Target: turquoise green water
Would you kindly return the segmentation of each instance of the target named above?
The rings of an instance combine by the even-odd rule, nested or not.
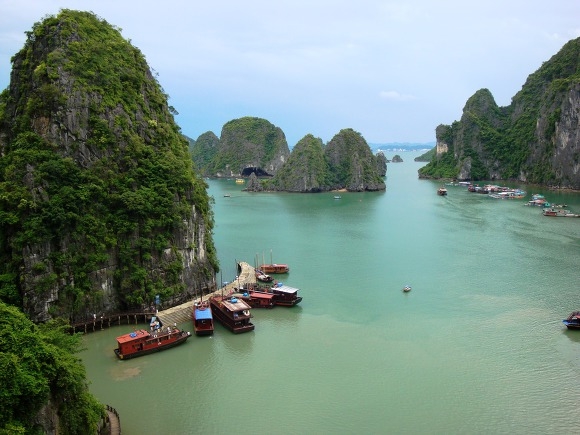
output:
[[[223,270],[222,281],[234,279],[236,259],[254,264],[256,258],[290,264],[291,271],[282,281],[299,289],[304,299],[299,307],[254,311],[255,332],[235,336],[218,325],[213,337],[192,337],[183,347],[126,362],[114,358],[115,337],[127,331],[126,326],[87,335],[84,359],[95,396],[119,410],[124,434],[193,434],[197,433],[282,434],[420,433],[447,434],[554,433],[571,432],[580,419],[580,334],[565,330],[560,320],[580,306],[580,219],[542,217],[540,208],[523,206],[527,200],[496,200],[466,191],[464,187],[448,187],[448,197],[436,196],[437,183],[416,178],[419,165],[404,153],[402,164],[389,164],[386,193],[341,193],[342,199],[334,201],[333,194],[249,194],[232,180],[209,180],[209,192],[215,199],[215,240]],[[580,213],[580,195],[549,192],[523,186],[529,193],[544,193],[551,202],[567,203],[572,210]],[[406,283],[412,286],[410,294],[400,291]]]

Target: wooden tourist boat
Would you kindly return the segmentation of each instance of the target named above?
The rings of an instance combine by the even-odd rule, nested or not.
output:
[[[193,325],[194,329],[194,333],[198,336],[204,336],[213,334],[214,331],[213,316],[212,310],[208,300],[204,301],[202,300],[194,304],[194,308],[192,314]]]
[[[567,318],[562,321],[567,327],[568,329],[579,330],[580,330],[580,311],[573,311]]]
[[[274,296],[274,304],[281,306],[294,306],[298,304],[302,301],[302,297],[297,295],[299,289],[285,285],[281,283],[279,283],[269,289]]]
[[[270,251],[270,262],[268,265],[262,257],[262,264],[256,267],[256,270],[264,274],[284,274],[289,272],[289,266],[286,264],[277,264],[273,262],[272,255],[272,251]],[[256,260],[256,265],[258,262]]]
[[[437,194],[440,196],[444,196],[447,195],[448,192],[446,188],[445,187],[441,187],[437,190]]]
[[[550,209],[544,209],[542,212],[544,216],[559,217],[580,217],[580,214],[576,214],[571,212],[570,210],[560,209],[548,208]]]
[[[412,290],[410,289],[412,289],[410,285],[405,285],[403,288],[403,292],[408,292]]]
[[[255,272],[255,276],[258,281],[263,282],[272,282],[273,280],[273,278],[269,275],[258,269],[256,269]]]
[[[141,329],[117,337],[117,347],[114,351],[118,358],[123,360],[138,357],[171,348],[184,343],[191,336],[190,332],[181,330],[175,327],[158,328],[152,332]]]
[[[246,291],[240,295],[240,298],[253,308],[272,308],[275,306],[274,299],[275,295],[271,292],[251,290],[250,291]]]
[[[233,296],[231,297],[217,295],[210,297],[210,305],[215,318],[224,326],[229,329],[234,333],[242,333],[254,330],[254,325],[251,321],[251,308],[246,302],[239,298]]]
[[[273,263],[271,264],[262,264],[259,269],[265,274],[284,274],[289,272],[289,266],[286,264],[279,264]]]

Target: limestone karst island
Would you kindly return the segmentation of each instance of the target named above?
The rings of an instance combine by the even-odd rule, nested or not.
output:
[[[77,355],[83,346],[74,325],[106,327],[104,320],[129,323],[139,315],[145,324],[118,338],[118,357],[183,343],[188,337],[171,322],[162,326],[157,308],[159,299],[169,309],[192,303],[218,290],[219,261],[214,242],[214,214],[205,177],[243,178],[245,192],[283,192],[313,195],[329,192],[381,192],[387,190],[387,159],[382,152],[375,153],[361,134],[346,125],[327,143],[307,132],[296,144],[288,145],[283,131],[263,118],[248,116],[226,122],[219,134],[209,131],[194,139],[186,137],[174,120],[175,111],[140,50],[122,37],[119,29],[93,13],[64,9],[35,23],[28,33],[25,44],[13,57],[9,86],[0,95],[0,320],[0,380],[3,394],[0,415],[0,433],[111,434],[116,412],[90,394],[85,369]],[[429,161],[416,175],[421,178],[444,180],[501,180],[530,183],[557,189],[580,190],[580,39],[573,39],[529,77],[507,107],[498,107],[488,89],[478,90],[466,103],[460,120],[433,127],[437,146],[429,152]],[[259,287],[257,280],[266,280],[267,270],[240,265],[239,275],[252,284],[253,296],[244,291],[232,298],[198,303],[192,315],[197,327],[207,330],[207,310],[214,309],[230,327],[250,329],[250,310],[258,305],[296,305],[301,299],[294,288],[284,285]],[[241,290],[230,282],[228,290]],[[397,155],[393,162],[406,163]]]

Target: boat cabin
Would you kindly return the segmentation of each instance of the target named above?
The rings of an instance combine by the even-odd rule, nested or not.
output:
[[[279,283],[277,285],[271,288],[271,291],[274,296],[274,302],[276,305],[287,306],[292,306],[296,305],[302,301],[302,297],[297,295],[299,289]]]
[[[256,308],[272,308],[275,306],[274,299],[274,294],[268,292],[256,291],[251,291],[248,293],[244,293],[241,297],[244,301],[248,303],[251,307]]]
[[[205,335],[209,335],[213,334],[214,329],[213,320],[213,316],[211,308],[208,301],[204,301],[195,304],[194,308],[193,317],[193,321],[194,331],[196,335],[200,336]]]
[[[180,330],[178,328],[169,326],[170,327],[156,329],[151,333],[143,329],[134,331],[117,337],[117,347],[114,351],[118,358],[123,359],[128,359],[156,352],[179,345],[186,341],[190,334],[189,332]]]
[[[234,297],[214,296],[210,298],[210,304],[214,315],[220,323],[235,333],[240,333],[254,330],[254,325],[251,321],[250,305],[240,298]]]
[[[263,264],[260,266],[260,270],[265,274],[284,274],[289,272],[289,266],[286,264]]]

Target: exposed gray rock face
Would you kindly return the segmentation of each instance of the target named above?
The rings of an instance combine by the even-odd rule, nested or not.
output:
[[[387,170],[381,167],[386,164],[373,154],[363,137],[352,129],[342,129],[325,147],[320,139],[309,134],[299,141],[292,151],[288,161],[271,180],[266,180],[261,187],[265,190],[308,193],[312,193],[344,189],[350,191],[374,191],[387,189],[381,174]]]
[[[164,95],[141,54],[118,34],[102,43],[102,49],[93,61],[104,69],[96,75],[79,67],[75,57],[89,40],[92,45],[85,48],[90,59],[97,44],[81,25],[69,29],[70,19],[65,23],[49,22],[39,35],[31,35],[22,51],[14,56],[10,83],[0,127],[0,156],[13,161],[15,173],[22,173],[21,179],[2,172],[2,181],[21,183],[23,201],[30,205],[24,210],[3,204],[2,212],[19,213],[20,222],[6,227],[2,237],[4,267],[15,271],[24,310],[34,322],[45,321],[55,316],[65,316],[73,320],[89,313],[133,310],[148,307],[159,292],[164,303],[184,301],[196,291],[212,282],[216,263],[211,231],[213,223],[203,182],[193,172],[186,142],[174,120]],[[93,30],[110,32],[110,25],[95,18],[83,18],[95,20]],[[30,150],[28,160],[17,157],[26,149]]]
[[[377,170],[378,174],[382,177],[386,176],[387,172],[387,159],[383,152],[379,151],[376,155],[377,163]]]
[[[457,168],[457,179],[468,180],[514,180],[562,188],[580,189],[580,81],[577,76],[580,65],[580,38],[567,42],[560,51],[528,77],[521,90],[513,97],[510,106],[498,107],[488,89],[480,89],[467,101],[460,121],[437,127],[436,132],[437,144],[434,165],[428,165],[419,172],[427,177],[438,172],[437,164],[445,160],[447,174]],[[452,153],[454,161],[442,157],[447,153]]]
[[[195,166],[202,176],[210,176],[215,175],[211,172],[212,162],[218,151],[220,142],[218,137],[213,132],[209,131],[209,132],[204,133],[197,138],[191,147],[191,153]]]
[[[351,129],[343,129],[328,143],[325,149],[325,157],[328,162],[333,181],[333,190],[342,189],[355,192],[385,190],[386,186],[383,178],[379,175],[377,160],[367,143],[361,134]]]
[[[254,117],[246,117],[230,121],[223,126],[220,137],[218,150],[210,166],[210,171],[217,177],[230,177],[249,176],[253,171],[259,175],[274,175],[286,162],[290,154],[287,142],[283,131],[266,120]]]
[[[247,187],[243,190],[255,192],[259,192],[263,191],[263,188],[261,183],[255,173],[251,173],[248,179]]]

